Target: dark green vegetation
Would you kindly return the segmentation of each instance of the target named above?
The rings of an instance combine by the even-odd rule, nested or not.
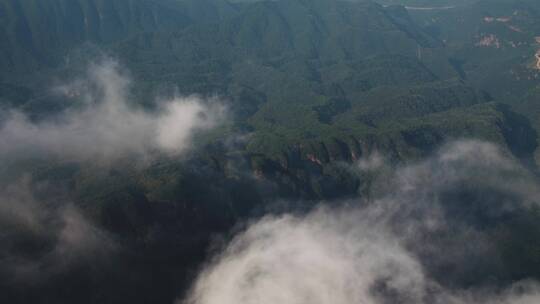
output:
[[[47,201],[70,201],[82,209],[87,216],[106,229],[123,248],[117,267],[108,267],[109,260],[100,260],[51,275],[52,279],[18,285],[0,282],[0,299],[15,303],[41,302],[76,303],[170,303],[189,284],[211,241],[232,228],[238,221],[267,211],[269,203],[284,198],[304,201],[290,208],[310,206],[320,199],[351,198],[363,193],[370,178],[351,173],[345,165],[378,150],[396,164],[422,158],[451,139],[472,138],[496,142],[536,173],[540,162],[540,79],[535,54],[540,48],[540,5],[538,0],[439,1],[441,5],[457,8],[438,10],[408,10],[396,4],[423,6],[427,1],[380,1],[387,6],[368,1],[308,0],[246,1],[201,0],[0,0],[0,107],[21,109],[36,120],[63,110],[70,101],[59,100],[49,92],[51,86],[81,73],[88,61],[105,53],[119,60],[132,74],[134,85],[133,101],[151,107],[155,96],[177,90],[183,94],[217,95],[228,104],[232,118],[225,129],[214,130],[211,137],[224,139],[219,141],[200,138],[200,149],[183,159],[160,158],[142,169],[127,160],[111,166],[87,162],[53,160],[27,160],[2,166],[2,180],[11,178],[13,172],[26,172]],[[501,281],[540,276],[539,250],[524,239],[506,237],[531,231],[540,236],[538,210],[501,220],[501,227],[490,222],[487,229],[495,236],[499,228],[507,233],[500,236],[509,271],[486,274]],[[30,256],[48,240],[34,239],[0,248],[0,266],[12,262],[5,257],[16,251]],[[231,145],[226,139],[246,134],[243,140]],[[509,247],[518,248],[524,255],[516,257]],[[526,218],[515,224],[516,217]]]
[[[485,113],[497,103],[517,104],[534,93],[537,72],[534,68],[538,17],[534,1],[520,1],[515,9],[508,0],[494,6],[492,0],[442,12],[413,12],[414,20],[403,7],[394,6],[385,8],[370,2],[324,1],[276,1],[245,4],[220,1],[57,1],[46,4],[26,1],[3,1],[1,18],[4,40],[0,65],[2,84],[0,94],[4,104],[15,104],[31,112],[42,112],[52,75],[70,75],[76,62],[87,54],[92,47],[81,47],[82,42],[98,45],[121,60],[134,75],[139,100],[146,103],[160,87],[177,87],[182,94],[216,94],[230,101],[237,127],[247,132],[256,131],[248,144],[248,151],[279,159],[292,147],[343,142],[353,153],[355,142],[363,143],[370,138],[396,146],[394,153],[402,159],[416,155],[444,140],[445,134],[433,142],[408,143],[405,134],[429,129],[437,133],[431,118],[443,112],[458,113],[472,107]],[[445,122],[452,128],[455,137],[478,137],[471,129],[458,126],[481,124],[489,125],[480,136],[503,144],[505,140],[494,116],[469,119],[461,114],[457,120]],[[524,12],[505,22],[496,20],[512,15],[518,8]],[[458,15],[465,20],[455,24]],[[493,22],[484,21],[486,17],[494,18]]]

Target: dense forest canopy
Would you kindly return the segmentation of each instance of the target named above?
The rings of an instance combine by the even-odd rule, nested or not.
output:
[[[8,303],[185,303],[190,304],[301,303],[371,304],[397,303],[524,304],[540,302],[540,1],[531,0],[0,0],[0,301]]]

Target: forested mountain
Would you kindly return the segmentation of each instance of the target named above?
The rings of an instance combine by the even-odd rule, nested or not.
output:
[[[186,297],[203,262],[225,246],[234,234],[254,218],[291,211],[304,214],[321,203],[330,207],[347,206],[356,200],[366,204],[383,191],[386,201],[434,201],[435,210],[404,206],[388,221],[394,230],[419,231],[414,240],[425,238],[434,245],[421,253],[414,242],[403,245],[419,258],[433,284],[423,300],[428,302],[435,290],[498,290],[525,279],[540,279],[538,184],[540,113],[540,4],[535,0],[255,0],[0,0],[0,160],[0,230],[0,276],[0,301],[14,303],[170,303]],[[446,227],[402,227],[401,216],[428,218],[445,213]],[[386,297],[371,303],[423,303],[399,298],[384,277],[373,289]],[[460,246],[466,248],[450,258],[442,253]],[[463,243],[451,241],[453,234],[464,235]],[[190,304],[216,304],[193,299]],[[488,141],[493,147],[469,141]]]
[[[145,0],[125,1],[47,1],[15,1],[8,0],[0,2],[0,17],[2,45],[0,66],[3,76],[15,73],[26,73],[40,68],[58,65],[70,49],[76,47],[84,42],[90,42],[107,45],[137,34],[143,32],[167,31],[182,28],[195,22],[213,22],[234,13],[236,8],[224,1],[149,1]]]
[[[383,132],[385,119],[392,120],[404,110],[409,113],[399,119],[410,119],[492,100],[499,87],[491,89],[481,82],[499,83],[505,80],[484,80],[477,74],[500,77],[504,73],[490,73],[489,68],[498,68],[503,64],[487,62],[482,66],[469,71],[461,53],[470,52],[464,56],[507,60],[507,50],[498,56],[482,56],[484,50],[470,37],[457,37],[453,44],[444,32],[435,36],[432,24],[418,26],[403,7],[384,7],[368,1],[275,1],[246,4],[219,2],[158,2],[132,1],[108,2],[105,6],[89,1],[70,6],[50,5],[51,11],[40,9],[40,16],[33,16],[31,3],[3,4],[19,14],[18,21],[9,21],[13,44],[5,47],[15,55],[24,57],[2,56],[21,70],[28,64],[45,71],[56,66],[70,66],[59,62],[69,57],[69,50],[82,41],[105,46],[122,60],[140,82],[139,93],[145,97],[157,84],[175,86],[184,94],[219,94],[231,99],[237,122],[244,129],[257,130],[251,146],[253,152],[268,151],[273,157],[307,138],[320,142],[339,140],[350,144],[372,134]],[[7,77],[3,86],[6,97],[18,91],[27,95],[47,81],[49,73],[36,73],[35,79],[23,70],[19,73],[3,67]],[[427,128],[419,120],[402,124],[403,132]],[[425,93],[400,95],[401,88],[420,85]],[[371,101],[388,100],[388,105],[368,110]],[[27,107],[41,109],[43,104],[27,98]],[[53,47],[40,47],[40,43],[62,40]],[[404,139],[388,131],[400,147]],[[52,24],[41,25],[38,20],[41,15]],[[345,111],[348,119],[333,119]],[[31,88],[24,88],[27,81],[38,83]],[[400,149],[417,148],[406,143]],[[505,102],[507,96],[501,96],[496,101]],[[472,135],[455,130],[456,135]],[[528,35],[527,46],[535,37]],[[426,147],[436,143],[420,143]],[[33,92],[42,99],[42,92]],[[428,101],[429,105],[422,105],[422,100]],[[355,107],[363,110],[347,111]],[[352,113],[361,111],[357,118]],[[432,99],[433,93],[441,98]],[[69,26],[70,22],[80,23]],[[14,64],[18,60],[24,64]]]

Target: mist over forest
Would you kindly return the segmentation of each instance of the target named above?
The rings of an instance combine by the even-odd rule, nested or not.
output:
[[[540,304],[540,2],[533,0],[0,0],[0,303],[343,304]]]

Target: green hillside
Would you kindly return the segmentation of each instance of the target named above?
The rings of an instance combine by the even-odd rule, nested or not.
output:
[[[63,108],[47,91],[52,74],[64,77],[75,74],[81,67],[70,62],[85,61],[93,49],[112,54],[127,67],[137,83],[134,97],[144,104],[151,105],[151,98],[160,87],[176,88],[183,94],[217,95],[229,101],[234,120],[232,129],[252,134],[244,152],[264,155],[276,161],[303,143],[333,145],[338,142],[353,148],[353,143],[369,140],[374,145],[395,145],[393,153],[401,160],[426,153],[443,141],[460,136],[493,139],[512,150],[498,126],[486,129],[465,127],[485,117],[450,115],[451,132],[441,126],[427,125],[431,116],[468,110],[486,102],[512,103],[521,98],[514,92],[527,90],[536,81],[530,60],[522,57],[534,49],[536,16],[533,2],[522,3],[528,15],[515,14],[508,20],[496,21],[518,5],[502,1],[492,5],[481,1],[443,11],[409,11],[402,6],[383,6],[370,1],[291,0],[230,3],[223,1],[89,1],[43,3],[26,1],[3,1],[5,30],[9,43],[3,45],[7,68],[1,68],[5,78],[0,94],[6,104],[15,105],[34,115]],[[482,40],[497,34],[497,45],[483,45]],[[448,25],[459,14],[463,20],[457,28]],[[410,131],[427,141],[405,139]],[[505,114],[494,108],[490,120]],[[94,44],[92,48],[79,48],[82,42]]]
[[[62,62],[70,49],[78,46],[82,43],[92,43],[108,45],[142,32],[168,31],[182,28],[194,22],[213,22],[234,13],[236,8],[224,1],[179,1],[121,0],[105,1],[83,0],[78,1],[64,0],[43,1],[27,0],[1,0],[0,5],[0,36],[3,42],[0,48],[0,68],[2,77],[23,73],[46,67],[55,67]]]
[[[436,284],[453,290],[494,289],[525,279],[540,279],[538,211],[531,200],[515,207],[508,202],[535,198],[540,162],[540,73],[535,55],[540,51],[540,3],[536,0],[250,0],[0,0],[0,131],[9,130],[0,143],[28,143],[27,151],[2,147],[0,161],[0,228],[7,230],[0,237],[0,291],[0,303],[171,303],[185,294],[206,259],[221,250],[233,234],[256,218],[280,212],[305,212],[321,204],[333,207],[368,202],[376,191],[394,187],[385,176],[408,166],[436,172],[417,179],[409,192],[407,181],[389,200],[414,200],[418,190],[420,199],[445,205],[426,214],[407,209],[393,217],[427,218],[438,212],[448,213],[449,230],[439,231],[436,226],[424,236],[437,251],[441,242],[460,253],[460,259],[423,265]],[[136,144],[138,138],[157,137],[157,132],[147,134],[132,117],[153,126],[153,118],[164,111],[160,101],[178,96],[199,96],[211,105],[224,104],[227,110],[220,123],[195,132],[187,152],[177,155]],[[435,160],[448,142],[472,139],[496,144],[501,150],[501,163],[471,168]],[[79,256],[77,252],[63,264],[55,246],[94,234],[112,244],[115,259],[99,255]],[[102,85],[86,81],[88,66],[111,57],[121,77],[109,74]],[[4,207],[12,196],[23,202],[21,208],[36,209],[37,226],[23,229],[10,221],[20,209]],[[118,152],[122,157],[107,159],[74,156],[75,152],[108,151],[102,142],[114,145],[115,141],[132,143],[136,153]],[[103,120],[89,118],[109,113],[96,102],[107,94],[127,104],[111,105],[112,111],[128,113]],[[42,127],[59,147],[50,154],[31,151],[33,146],[46,145],[49,138],[38,138]],[[376,171],[358,169],[374,155],[382,158]],[[62,228],[81,219],[69,213],[73,206],[87,222],[66,232]],[[446,177],[463,169],[475,181],[483,178],[478,189],[466,178]],[[449,242],[456,232],[467,234],[467,245]],[[102,141],[88,135],[87,128],[101,131],[108,140]],[[185,120],[212,120],[212,113],[203,112]],[[69,125],[68,143],[54,123]],[[70,121],[71,113],[97,108],[74,117],[88,124]],[[107,81],[121,83],[118,91],[108,92]],[[107,137],[116,127],[123,131],[121,138]],[[65,84],[73,84],[75,88],[59,95]],[[504,179],[505,187],[489,183]],[[477,244],[477,234],[489,245]],[[468,261],[469,250],[479,255]],[[483,154],[472,159],[483,164]],[[183,128],[180,120],[170,127]],[[504,166],[520,168],[518,174]],[[21,179],[22,186],[10,184]],[[514,186],[520,191],[507,193]]]

